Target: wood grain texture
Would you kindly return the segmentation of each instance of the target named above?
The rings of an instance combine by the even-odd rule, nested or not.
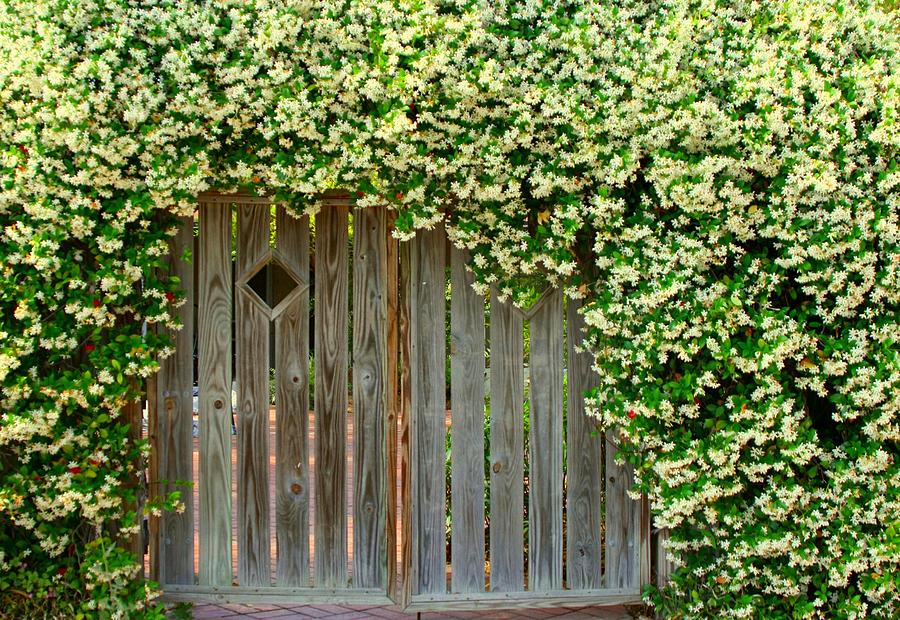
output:
[[[309,584],[310,551],[309,546],[309,454],[307,443],[309,428],[309,388],[308,384],[309,354],[309,290],[304,279],[301,293],[275,321],[275,359],[277,383],[276,410],[276,468],[275,495],[277,560],[276,583],[280,586],[305,586]],[[285,265],[308,278],[309,268],[309,219],[305,216],[299,219],[289,216],[283,207],[278,207],[276,218],[277,244],[278,252]]]
[[[414,593],[441,592],[446,591],[445,560],[445,480],[444,476],[445,434],[445,240],[443,227],[421,232],[413,239],[411,250],[411,355],[412,388],[411,401],[412,524],[411,541],[413,554],[412,579]]]
[[[274,586],[252,587],[170,586],[163,597],[166,602],[187,602],[223,604],[266,605],[358,605],[367,607],[391,605],[391,601],[382,590],[372,589],[354,589],[294,588]],[[260,612],[271,618],[305,618],[310,616],[290,613],[286,616],[276,615],[271,612]],[[362,614],[338,614],[344,617],[358,618],[366,616]],[[226,616],[235,619],[240,616]],[[258,618],[260,614],[252,614]],[[319,610],[310,610],[314,613]]]
[[[451,253],[451,405],[452,412],[451,493],[452,534],[451,543],[451,591],[455,593],[483,592],[485,587],[484,552],[484,425],[485,323],[485,301],[472,288],[475,276],[464,267],[469,261],[469,252],[452,248]]]
[[[567,578],[569,589],[589,589],[600,588],[602,584],[601,547],[603,484],[602,436],[597,431],[594,421],[585,413],[584,393],[598,385],[599,379],[592,367],[592,358],[588,352],[575,350],[583,343],[584,319],[578,311],[580,304],[577,300],[568,300],[567,305],[568,349],[569,370],[568,375],[568,450],[567,513]]]
[[[668,581],[672,573],[675,569],[674,563],[668,560],[665,545],[670,536],[669,530],[664,528],[659,530],[654,537],[655,545],[654,581],[652,582],[658,587],[663,587]]]
[[[611,606],[641,603],[640,591],[636,589],[598,589],[577,591],[563,590],[540,592],[488,592],[464,594],[426,594],[414,596],[410,604],[404,611],[408,613],[430,611],[477,610],[488,613],[492,610],[558,607]],[[609,615],[597,615],[601,610],[591,609],[589,614],[575,614],[564,616],[571,618],[614,618],[618,620],[628,620],[632,616],[622,609],[611,609]],[[491,612],[489,618],[503,617]],[[547,617],[536,613],[534,617]]]
[[[354,450],[353,519],[354,528],[353,547],[353,587],[384,587],[387,557],[385,524],[386,520],[385,453],[385,404],[387,384],[387,302],[386,273],[387,269],[386,214],[382,208],[361,208],[354,211],[353,373]]]
[[[401,554],[398,579],[399,583],[398,603],[402,608],[409,604],[412,591],[412,515],[411,511],[412,499],[410,418],[412,405],[411,348],[411,242],[405,242],[399,245],[399,313],[398,317],[400,366],[399,371],[399,418],[398,422],[399,446],[399,464],[401,483]]]
[[[398,367],[400,354],[400,308],[399,285],[399,242],[392,235],[396,218],[396,211],[388,211],[387,216],[386,247],[387,271],[387,395],[386,399],[387,429],[387,483],[386,540],[388,558],[387,563],[387,594],[396,603],[400,601],[398,562],[398,491],[399,487],[398,468],[399,462],[398,425],[400,409],[400,391]]]
[[[524,505],[523,491],[524,477],[524,438],[523,405],[524,400],[523,317],[509,302],[501,303],[493,290],[491,298],[491,320],[490,333],[491,343],[490,372],[491,402],[491,469],[490,588],[492,592],[519,591],[524,588],[523,527]]]
[[[245,285],[237,288],[236,308],[237,441],[237,520],[238,582],[244,586],[269,585],[271,578],[269,522],[269,483],[268,476],[269,454],[269,393],[268,384],[269,352],[269,317]],[[237,236],[237,277],[240,282],[252,276],[252,268],[269,255],[269,205],[238,204]]]
[[[347,587],[347,511],[344,484],[346,473],[345,439],[347,433],[348,307],[348,207],[346,203],[324,207],[316,217],[315,377],[316,473],[315,568],[316,587],[330,588]]]
[[[606,559],[605,582],[606,587],[639,587],[641,567],[640,556],[640,542],[641,524],[640,520],[641,504],[628,497],[627,492],[633,483],[633,471],[631,466],[627,464],[619,465],[614,461],[618,450],[614,439],[616,435],[614,430],[605,432],[606,528]]]
[[[185,509],[180,513],[168,511],[155,520],[157,535],[153,537],[157,553],[152,553],[155,577],[162,584],[194,584],[194,555],[193,490],[190,484],[193,477],[192,459],[193,351],[195,291],[193,265],[183,259],[186,251],[194,252],[193,217],[185,217],[180,219],[179,232],[169,240],[169,255],[164,259],[169,275],[179,278],[179,286],[186,296],[185,302],[175,310],[175,316],[182,324],[182,330],[169,331],[175,350],[171,356],[160,360],[160,370],[148,386],[150,418],[156,423],[150,425],[151,438],[155,467],[151,467],[151,491],[162,496],[178,491]]]
[[[534,313],[530,327],[531,346],[530,359],[530,431],[529,564],[529,589],[533,591],[549,591],[562,589],[563,501],[563,459],[562,455],[563,437],[562,421],[563,415],[563,295],[557,290],[546,295]]]
[[[198,323],[199,343],[199,415],[200,419],[199,492],[199,535],[200,539],[199,582],[203,585],[230,585],[232,581],[231,517],[232,513],[231,411],[232,355],[231,325],[232,321],[231,207],[200,203],[200,273]]]

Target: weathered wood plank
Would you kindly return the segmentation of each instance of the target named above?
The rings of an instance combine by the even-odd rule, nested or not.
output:
[[[411,449],[410,426],[412,382],[411,371],[411,263],[410,265],[411,242],[405,242],[399,245],[399,312],[398,316],[399,338],[399,418],[398,422],[399,446],[399,461],[401,489],[401,552],[400,556],[398,604],[403,607],[409,604],[412,590],[412,532]]]
[[[157,535],[152,537],[156,553],[151,548],[155,579],[164,584],[192,584],[194,580],[194,554],[193,491],[190,485],[193,476],[192,463],[192,431],[194,303],[195,299],[193,265],[183,259],[185,251],[194,252],[193,217],[182,217],[177,234],[169,240],[169,253],[165,260],[168,274],[179,278],[181,290],[186,294],[186,301],[173,312],[182,325],[182,330],[168,331],[175,348],[173,355],[160,360],[160,370],[148,385],[150,428],[152,444],[151,454],[155,459],[155,467],[151,466],[151,475],[155,481],[150,490],[162,496],[177,491],[185,508],[183,512],[166,512],[151,521]]]
[[[396,211],[389,211],[387,215],[386,247],[387,269],[387,394],[386,402],[387,414],[387,483],[386,540],[388,558],[387,583],[387,594],[396,604],[400,598],[397,556],[398,536],[398,489],[399,481],[397,473],[399,453],[398,436],[399,401],[400,391],[398,367],[400,352],[400,343],[399,252],[399,242],[392,235],[396,218]]]
[[[236,586],[225,588],[206,586],[172,586],[166,589],[164,599],[168,602],[187,601],[201,603],[227,604],[232,603],[250,605],[262,604],[266,605],[277,604],[294,606],[321,605],[359,605],[368,607],[375,606],[386,606],[392,604],[382,589],[353,589],[295,588],[274,586],[254,587],[244,587]],[[286,617],[299,617],[298,613]]]
[[[523,317],[510,302],[501,303],[495,290],[491,297],[491,357],[490,387],[491,391],[491,469],[490,588],[491,592],[518,591],[524,589],[523,526],[524,504],[523,492],[524,476],[524,429],[523,416],[524,384]]]
[[[286,265],[305,277],[300,294],[275,321],[277,395],[276,400],[276,476],[275,493],[277,565],[277,585],[282,586],[308,586],[310,557],[309,542],[309,457],[307,445],[309,421],[309,392],[308,379],[309,357],[309,291],[307,285],[309,270],[309,219],[305,216],[298,219],[292,217],[280,206],[276,216],[277,246],[279,255]]]
[[[199,579],[201,585],[230,585],[232,581],[231,517],[232,513],[231,488],[232,477],[231,448],[231,371],[232,349],[231,330],[232,308],[231,229],[232,212],[230,206],[200,204],[200,237],[199,334],[199,413],[200,419],[199,492],[200,540]]]
[[[670,536],[670,531],[666,528],[658,530],[654,538],[655,543],[654,584],[658,587],[664,587],[670,578],[675,569],[675,565],[668,558],[665,546]]]
[[[412,291],[411,308],[412,364],[411,424],[413,481],[412,486],[412,548],[413,552],[412,579],[414,593],[441,592],[446,591],[445,560],[445,488],[444,469],[445,447],[445,244],[444,231],[442,227],[418,233],[411,245],[411,273]]]
[[[601,549],[603,482],[602,438],[595,430],[595,424],[585,413],[584,393],[596,386],[599,380],[592,368],[592,358],[588,352],[575,350],[581,347],[584,327],[584,318],[578,311],[580,304],[577,300],[568,300],[567,305],[568,343],[568,453],[567,514],[567,581],[570,589],[589,589],[600,588],[602,584]]]
[[[353,401],[354,423],[353,582],[355,587],[384,587],[387,552],[385,536],[386,508],[385,469],[385,404],[387,384],[387,300],[386,273],[387,269],[386,214],[383,208],[357,208],[354,213],[354,224]]]
[[[641,503],[628,497],[627,492],[633,483],[633,468],[627,464],[620,465],[615,462],[617,451],[617,438],[614,430],[605,432],[606,518],[606,550],[605,587],[638,587],[640,583],[641,564],[640,559],[640,514]]]
[[[473,290],[474,275],[464,267],[470,261],[468,252],[452,248],[451,253],[451,397],[452,419],[451,510],[452,516],[451,591],[455,593],[483,592],[485,587],[484,554],[484,445],[485,304],[484,299]]]
[[[408,613],[414,612],[468,610],[477,609],[486,613],[490,610],[509,609],[545,608],[550,607],[618,606],[626,604],[636,604],[642,602],[639,589],[598,589],[577,591],[563,590],[540,592],[521,591],[515,592],[488,592],[464,594],[425,594],[412,597],[411,603],[404,611]],[[610,620],[627,620],[632,617],[620,607],[614,607],[603,615],[596,615],[601,610],[591,610],[591,614],[577,617],[603,618]],[[496,617],[492,612],[489,617]]]
[[[557,290],[546,295],[535,312],[531,321],[530,390],[530,440],[529,555],[529,589],[533,591],[549,591],[562,589],[562,551],[563,461],[562,457],[563,435],[562,427],[563,409],[563,294]]]
[[[323,208],[316,217],[316,223],[315,378],[316,471],[315,572],[317,587],[345,587],[347,582],[346,498],[344,488],[346,469],[345,439],[347,434],[348,294],[348,205],[344,203]]]
[[[268,373],[269,363],[269,318],[246,285],[238,287],[236,310],[237,436],[237,502],[238,582],[244,586],[268,585],[271,579],[269,521],[268,469],[269,457]],[[253,268],[268,256],[269,220],[270,209],[268,205],[254,205],[240,204],[238,208],[237,263],[237,277],[240,282],[251,277]]]

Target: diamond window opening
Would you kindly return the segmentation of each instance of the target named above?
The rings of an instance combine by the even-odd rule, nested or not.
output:
[[[247,285],[270,309],[274,309],[296,289],[300,284],[291,272],[285,268],[273,257],[266,263],[262,264],[254,274],[247,281]]]

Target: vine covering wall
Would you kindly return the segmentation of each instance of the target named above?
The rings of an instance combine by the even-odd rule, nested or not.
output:
[[[549,281],[585,297],[590,343],[603,384],[592,402],[600,424],[616,428],[658,525],[672,529],[670,552],[679,567],[665,592],[647,591],[660,612],[682,618],[894,618],[900,605],[900,251],[898,15],[879,3],[831,0],[478,1],[234,0],[12,0],[0,4],[0,501],[0,614],[131,618],[159,616],[120,541],[135,487],[135,461],[147,448],[130,442],[120,412],[171,345],[153,334],[183,298],[177,281],[157,273],[176,215],[193,212],[196,193],[211,188],[252,188],[288,201],[296,211],[316,212],[316,194],[335,187],[354,191],[359,205],[390,205],[405,237],[444,218],[453,243],[471,249],[476,280],[522,302]],[[174,497],[151,509],[176,508]]]

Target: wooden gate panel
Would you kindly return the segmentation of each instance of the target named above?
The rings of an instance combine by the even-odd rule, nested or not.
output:
[[[269,206],[238,204],[237,244],[236,363],[237,387],[237,520],[238,582],[245,586],[269,585],[271,579],[269,523],[269,389],[269,308],[249,287],[248,282],[269,260]]]
[[[232,345],[231,332],[232,306],[231,234],[231,208],[202,202],[200,208],[200,268],[198,329],[199,333],[199,429],[200,433],[199,462],[200,520],[199,524],[200,546],[199,577],[201,585],[228,585],[232,584],[231,503],[232,466],[231,453],[231,374]]]
[[[315,578],[318,587],[342,588],[347,586],[347,519],[345,490],[346,462],[345,438],[347,434],[348,310],[348,205],[334,204],[322,209],[316,217],[316,264],[315,376],[316,470]]]
[[[550,591],[562,588],[563,498],[563,440],[562,421],[563,399],[563,300],[561,292],[553,290],[543,296],[532,315],[530,329],[531,344],[530,359],[530,444],[529,548],[529,589],[535,591]]]
[[[595,431],[595,423],[586,415],[583,394],[599,384],[599,378],[592,368],[592,358],[588,352],[576,350],[581,343],[584,326],[584,318],[578,311],[580,304],[577,300],[569,300],[567,310],[568,332],[568,360],[569,364],[568,383],[568,474],[567,497],[567,582],[571,589],[596,589],[602,586],[602,525],[603,479],[602,436]]]
[[[277,243],[276,252],[285,268],[294,273],[300,284],[297,298],[289,302],[283,313],[275,318],[275,362],[277,382],[276,411],[276,466],[275,503],[276,517],[277,581],[278,586],[306,586],[309,582],[310,551],[309,546],[309,451],[307,445],[309,426],[309,344],[308,339],[309,327],[309,217],[295,218],[287,213],[284,207],[278,206],[276,219]]]
[[[521,591],[524,587],[524,528],[523,524],[524,482],[524,425],[523,421],[524,373],[523,316],[509,301],[501,302],[495,290],[491,297],[491,324],[490,328],[491,348],[491,435],[490,470],[491,500],[490,557],[491,563],[490,590],[494,592]]]
[[[412,375],[411,410],[412,463],[417,473],[412,482],[412,545],[414,556],[412,568],[413,593],[442,592],[446,588],[444,524],[445,520],[445,491],[444,468],[445,444],[445,298],[445,237],[442,227],[421,232],[413,242],[411,249],[411,371]]]
[[[354,237],[353,388],[354,439],[353,580],[356,587],[384,587],[387,555],[385,519],[386,515],[385,455],[385,404],[387,380],[386,277],[387,266],[386,221],[384,210],[363,208],[354,211]]]
[[[451,591],[456,592],[483,592],[485,587],[484,486],[484,437],[483,430],[485,407],[485,301],[471,288],[475,277],[465,266],[469,259],[468,252],[451,248],[451,359],[452,447],[452,485],[451,510],[453,527],[451,538]]]

